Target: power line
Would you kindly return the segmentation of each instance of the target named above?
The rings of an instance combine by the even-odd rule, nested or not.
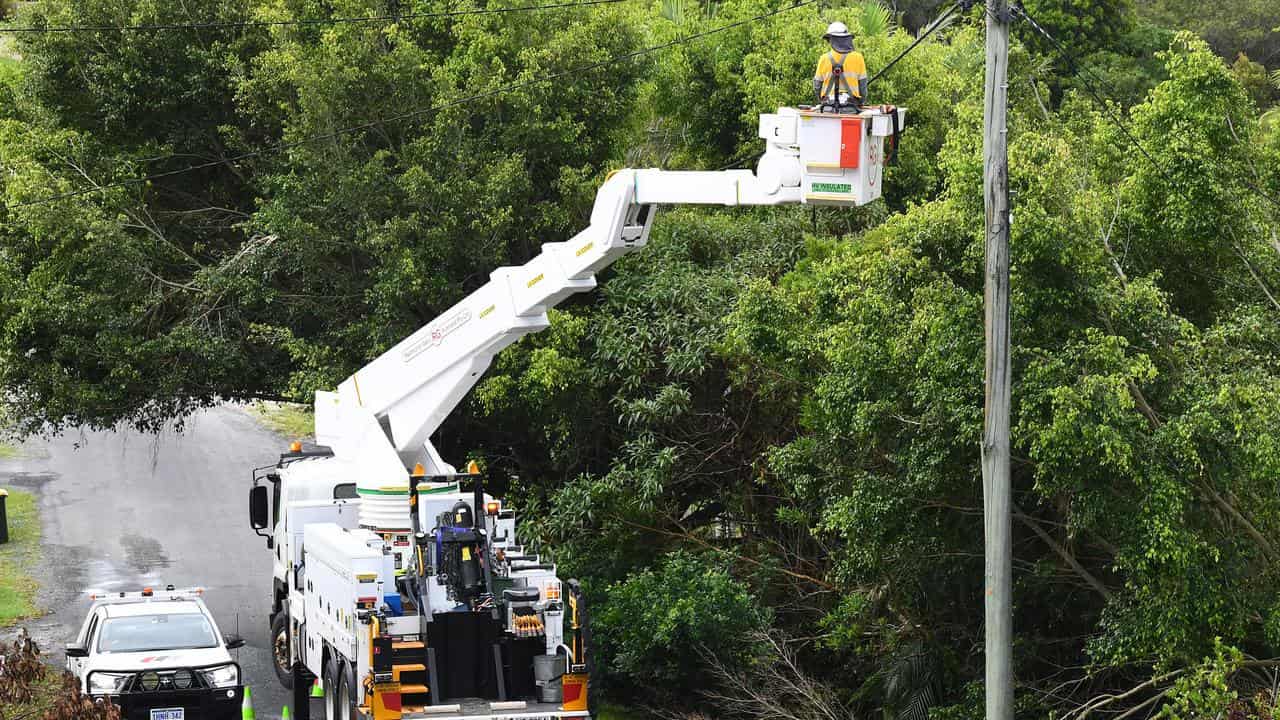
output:
[[[1124,118],[1117,113],[1110,103],[1098,94],[1087,81],[1082,87],[1112,120],[1116,126],[1169,186],[1189,203],[1196,204],[1167,173],[1163,166],[1159,164],[1130,130]],[[1060,55],[1068,64],[1074,76],[1078,76],[1083,69],[1093,81],[1105,87],[1112,96],[1117,94],[1114,87],[1087,68],[1081,68],[1072,54],[1055,38],[1029,15],[1022,4],[1018,3],[1010,6],[1016,12],[1053,45]],[[1280,209],[1280,202],[1243,178],[1238,179],[1248,189],[1260,198]]]
[[[652,46],[629,52],[601,61],[573,68],[539,78],[532,78],[492,90],[474,94],[429,107],[340,129],[294,141],[279,143],[235,156],[141,177],[127,179],[80,190],[57,194],[21,203],[6,205],[11,210],[90,194],[110,189],[130,186],[222,165],[235,163],[252,158],[350,134],[389,123],[429,114],[475,101],[503,94],[526,87],[589,71],[645,56],[679,45],[684,44],[819,2],[819,0],[801,0],[790,5],[735,22]]]
[[[958,9],[968,9],[974,4],[975,0],[957,0],[940,16],[908,47],[893,59],[867,81],[868,86],[885,73],[912,51],[935,31],[942,27],[949,16]],[[747,161],[757,159],[761,154],[758,150],[736,153],[731,160],[716,170],[721,171],[735,168]]]
[[[868,86],[891,69],[896,63],[912,51],[935,31],[943,26],[948,17],[963,5],[967,7],[972,4],[972,0],[963,1],[959,0],[940,16],[906,49],[881,69],[866,82]]]
[[[617,3],[626,0],[578,0],[580,1],[505,8],[490,8],[397,14],[372,15],[368,16],[270,21],[218,21],[183,23],[168,23],[125,25],[72,25],[0,27],[0,33],[29,34],[41,34],[91,32],[140,32],[177,30],[236,29],[293,26],[312,26],[390,22],[418,19],[513,13],[519,12],[560,9]]]

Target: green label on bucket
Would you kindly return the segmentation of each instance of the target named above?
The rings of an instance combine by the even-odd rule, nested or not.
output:
[[[816,182],[812,184],[812,191],[815,192],[841,193],[848,194],[852,192],[851,185],[846,183],[820,183]]]

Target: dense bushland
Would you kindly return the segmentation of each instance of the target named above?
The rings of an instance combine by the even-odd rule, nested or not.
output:
[[[28,432],[123,422],[153,428],[218,399],[306,398],[339,380],[476,287],[494,266],[520,261],[579,230],[602,175],[618,165],[715,168],[754,152],[757,113],[804,100],[826,21],[848,21],[874,72],[910,44],[927,2],[896,16],[874,5],[808,7],[588,73],[572,69],[774,10],[772,0],[729,0],[712,4],[666,2],[371,23],[23,36],[21,69],[0,85],[0,383]],[[449,457],[478,456],[530,519],[526,531],[589,588],[604,691],[613,699],[659,711],[742,717],[981,717],[982,501],[978,460],[982,405],[981,9],[945,28],[873,85],[874,99],[908,106],[910,123],[882,202],[861,209],[671,210],[658,215],[650,247],[607,272],[600,291],[558,309],[552,328],[509,349],[436,440]],[[1021,25],[1010,70],[1018,701],[1025,718],[1156,712],[1172,718],[1271,717],[1280,641],[1280,144],[1269,42],[1215,10],[1193,23],[1179,4],[1039,0],[1026,7],[1067,46],[1072,62]],[[445,5],[240,0],[175,4],[130,0],[46,0],[21,12],[19,22],[96,24],[309,18],[437,10]],[[1240,0],[1241,12],[1263,23],[1271,5]],[[199,163],[201,171],[130,182]],[[1114,101],[1100,108],[1085,85]]]

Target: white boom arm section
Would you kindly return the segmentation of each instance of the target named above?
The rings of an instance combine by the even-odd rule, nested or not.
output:
[[[657,204],[764,205],[811,203],[842,206],[862,205],[879,198],[886,137],[897,138],[905,111],[898,109],[869,109],[857,114],[826,114],[781,107],[777,113],[760,116],[759,135],[767,144],[756,173],[746,170],[694,172],[625,169],[612,174],[599,189],[588,228],[566,242],[544,244],[541,253],[523,266],[495,269],[489,282],[344,381],[335,392],[316,393],[316,438],[358,469],[357,483],[362,495],[361,525],[382,527],[370,499],[381,491],[406,489],[409,469],[420,461],[429,475],[452,475],[456,470],[442,460],[428,439],[471,389],[497,353],[526,334],[548,327],[547,311],[571,295],[596,287],[595,273],[646,244]]]

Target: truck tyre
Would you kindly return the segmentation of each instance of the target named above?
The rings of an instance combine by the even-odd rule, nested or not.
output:
[[[292,661],[290,657],[290,650],[289,617],[287,611],[281,611],[275,615],[272,621],[270,635],[272,643],[273,666],[278,680],[285,689],[293,689]]]
[[[356,706],[356,696],[351,672],[344,669],[340,674],[339,685],[335,694],[335,703],[337,710],[337,720],[358,720],[359,716]]]
[[[338,674],[337,662],[331,654],[324,666],[322,679],[324,694],[323,700],[325,712],[325,720],[335,720],[339,717],[338,702]]]

